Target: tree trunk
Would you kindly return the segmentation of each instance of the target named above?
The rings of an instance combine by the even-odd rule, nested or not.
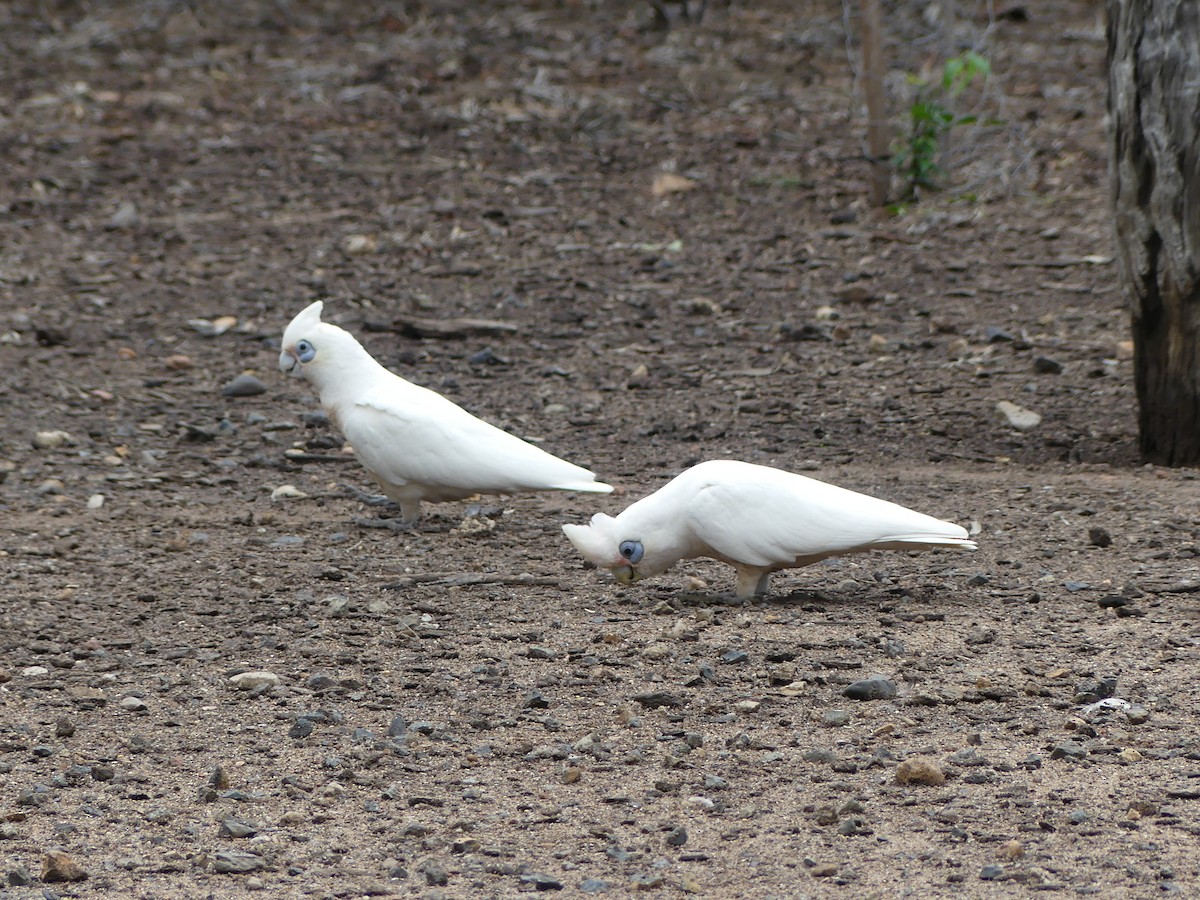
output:
[[[1108,0],[1108,102],[1110,149],[1110,177],[1120,277],[1132,307],[1135,379],[1139,408],[1140,449],[1148,462],[1174,466],[1200,466],[1200,3],[1195,0]]]

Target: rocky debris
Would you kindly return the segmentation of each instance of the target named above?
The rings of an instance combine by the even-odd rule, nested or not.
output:
[[[1036,356],[1033,361],[1034,371],[1039,374],[1051,374],[1056,375],[1063,373],[1063,368],[1062,364],[1052,358],[1044,356]]]
[[[996,405],[996,409],[1010,426],[1019,431],[1029,431],[1041,424],[1042,418],[1040,414],[1009,401],[999,401]]]
[[[264,670],[262,671],[252,671],[240,673],[230,678],[231,684],[240,691],[259,691],[276,687],[281,681],[277,674]]]
[[[265,869],[267,864],[264,858],[255,853],[238,850],[223,850],[215,854],[213,864],[213,871],[218,874],[247,874]]]
[[[61,851],[50,851],[43,857],[40,878],[44,882],[74,882],[88,879],[88,873],[70,856],[66,853]]]
[[[939,765],[932,760],[921,758],[912,758],[901,761],[896,767],[894,779],[897,784],[904,785],[916,785],[939,786],[945,783],[946,775]]]
[[[40,450],[47,450],[56,449],[74,443],[72,436],[68,432],[61,430],[37,431],[33,436],[31,443],[34,448]]]
[[[527,873],[520,876],[519,880],[522,886],[529,886],[538,891],[559,890],[563,888],[562,882],[553,876],[539,873]]]
[[[261,395],[267,393],[267,387],[260,379],[250,373],[242,373],[225,384],[221,389],[221,394],[226,397],[239,398]]]
[[[281,502],[291,500],[307,499],[309,495],[291,484],[283,484],[271,491],[270,498],[272,502]]]
[[[1111,546],[1112,542],[1112,538],[1109,532],[1101,527],[1095,526],[1088,529],[1088,543],[1093,546],[1103,548]]]
[[[895,698],[898,693],[897,685],[892,681],[881,676],[874,676],[870,678],[856,681],[846,686],[842,693],[846,698],[862,701],[891,700]]]

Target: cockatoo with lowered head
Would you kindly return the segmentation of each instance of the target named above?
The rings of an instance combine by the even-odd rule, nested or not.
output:
[[[405,525],[416,524],[422,501],[437,502],[462,499],[474,494],[553,490],[608,493],[614,488],[597,481],[593,473],[550,454],[474,416],[440,394],[407,381],[381,366],[349,332],[320,320],[324,303],[317,301],[300,312],[285,329],[279,360],[280,371],[309,380],[319,393],[321,404],[344,434],[359,461],[381,487],[387,497],[399,504]]]
[[[680,560],[703,557],[724,561],[737,569],[736,596],[743,598],[768,592],[770,573],[780,569],[805,566],[832,556],[875,549],[924,549],[938,545],[973,550],[978,548],[962,527],[876,498],[783,470],[733,460],[712,460],[686,470],[656,492],[632,504],[614,518],[604,514],[593,515],[589,525],[564,524],[563,531],[586,560],[611,571],[622,584],[663,573]]]

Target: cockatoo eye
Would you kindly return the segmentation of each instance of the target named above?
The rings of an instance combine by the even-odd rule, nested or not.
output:
[[[297,358],[300,363],[308,363],[315,357],[316,351],[314,346],[306,340],[301,340],[296,345]]]
[[[632,564],[637,564],[643,558],[644,550],[642,543],[637,541],[625,541],[620,544],[619,549],[620,555]]]

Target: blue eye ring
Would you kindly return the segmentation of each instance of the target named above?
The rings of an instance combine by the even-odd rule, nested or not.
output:
[[[636,564],[640,562],[644,555],[644,548],[641,542],[637,541],[628,540],[621,543],[619,547],[620,555],[631,564]]]
[[[296,345],[296,352],[298,361],[302,363],[307,363],[312,361],[316,353],[315,347],[308,340],[300,340]]]

